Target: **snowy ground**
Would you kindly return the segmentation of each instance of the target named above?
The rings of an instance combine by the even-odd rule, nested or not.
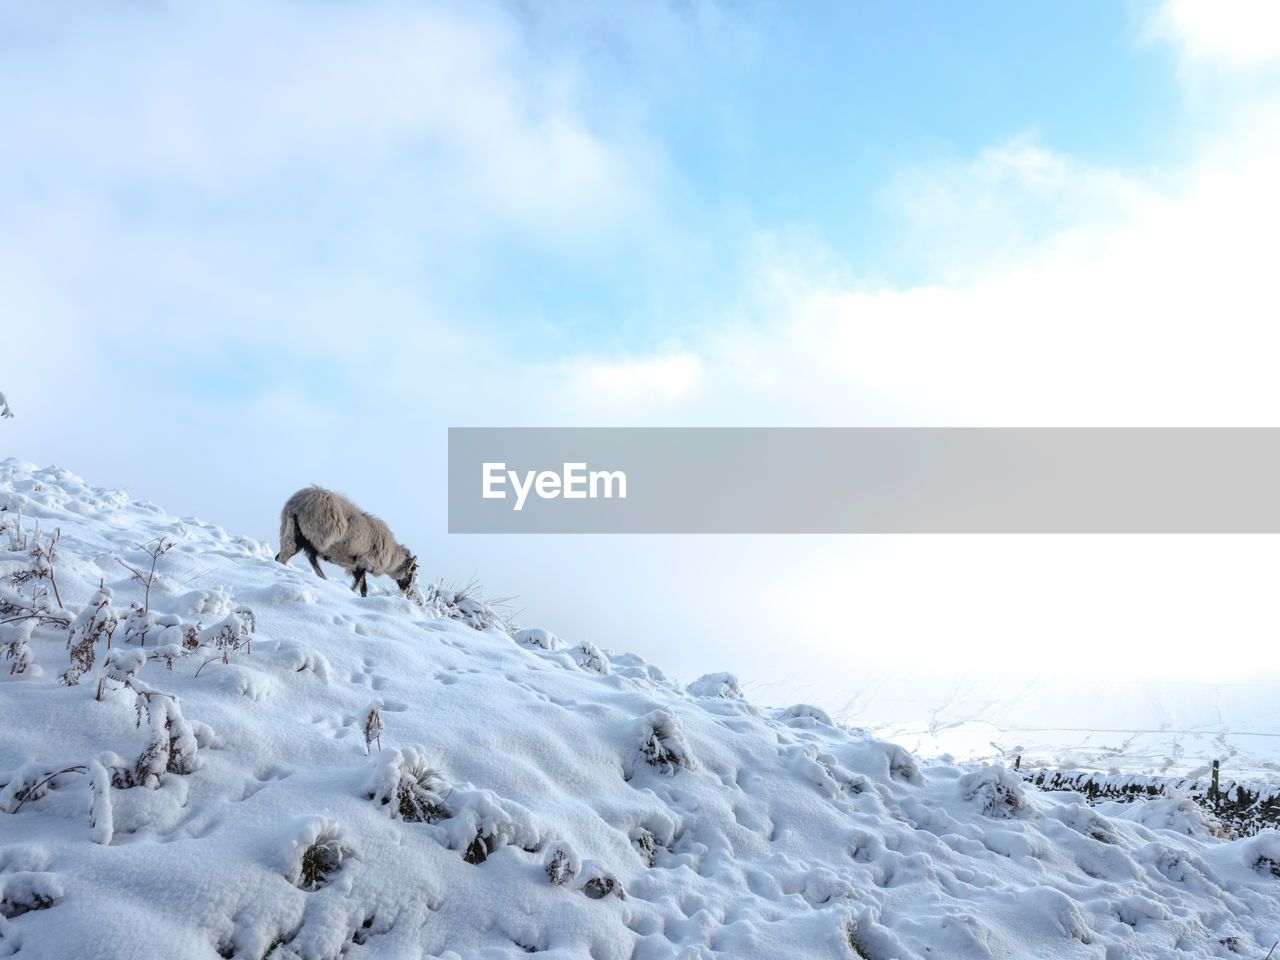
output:
[[[1173,799],[1093,809],[1071,794],[1036,794],[1001,767],[919,762],[900,747],[830,720],[816,707],[763,708],[748,702],[727,673],[682,686],[636,656],[607,649],[607,635],[560,640],[546,630],[511,631],[435,615],[394,594],[355,597],[340,581],[320,582],[305,565],[277,566],[270,547],[85,484],[67,472],[0,461],[0,649],[11,651],[0,684],[0,957],[409,957],[772,958],[1263,958],[1280,933],[1280,833],[1224,840],[1192,805]],[[146,574],[160,537],[176,544],[158,559],[147,615],[128,613],[144,589],[123,563]],[[61,530],[50,578],[31,575],[30,547]],[[95,660],[74,686],[60,681],[76,649]],[[22,617],[40,590],[50,591],[42,626]],[[110,644],[81,642],[118,615]]]

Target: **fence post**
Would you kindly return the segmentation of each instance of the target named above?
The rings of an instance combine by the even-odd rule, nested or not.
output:
[[[1209,796],[1216,810],[1218,806],[1219,798],[1219,760],[1216,759],[1212,761],[1212,776]]]

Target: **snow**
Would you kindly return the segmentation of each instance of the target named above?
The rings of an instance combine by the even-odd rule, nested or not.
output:
[[[276,565],[271,547],[89,485],[64,470],[0,461],[0,620],[18,616],[18,600],[45,616],[0,624],[0,651],[17,641],[0,689],[0,956],[183,958],[464,957],[655,958],[1147,958],[1264,957],[1280,933],[1280,833],[1229,840],[1200,809],[1177,797],[1090,807],[1079,794],[1040,793],[1001,764],[926,761],[806,703],[776,708],[753,704],[733,673],[708,674],[685,686],[634,654],[607,648],[604,637],[558,637],[553,625],[518,630],[467,591],[429,589],[416,604],[381,579],[366,599],[301,567]],[[20,579],[34,545],[61,532],[45,575]],[[83,666],[80,683],[66,684],[73,624]],[[150,553],[168,539],[149,586]]]

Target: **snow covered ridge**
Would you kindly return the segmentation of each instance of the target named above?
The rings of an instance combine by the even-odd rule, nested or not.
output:
[[[5,460],[0,473],[0,652],[0,772],[0,956],[186,958],[417,957],[714,958],[1263,958],[1280,933],[1280,832],[1227,841],[1176,798],[1091,809],[1079,794],[1040,794],[1004,767],[922,766],[901,748],[832,723],[818,707],[762,708],[745,701],[732,674],[714,674],[683,687],[638,657],[538,629],[509,631],[441,593],[429,612],[397,595],[354,596],[345,586],[275,562],[268,546],[89,485],[66,472]]]

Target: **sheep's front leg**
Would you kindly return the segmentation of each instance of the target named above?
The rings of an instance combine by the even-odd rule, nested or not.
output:
[[[363,569],[357,569],[355,572],[355,578],[352,589],[354,591],[358,589],[362,597],[367,597],[367,571]]]

